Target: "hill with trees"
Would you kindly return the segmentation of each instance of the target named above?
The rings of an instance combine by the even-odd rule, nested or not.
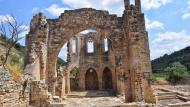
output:
[[[162,71],[170,65],[175,62],[179,62],[187,67],[188,71],[190,71],[190,46],[188,47],[187,47],[178,51],[175,52],[169,55],[165,54],[165,55],[161,57],[151,61],[152,67],[153,72],[157,72]]]

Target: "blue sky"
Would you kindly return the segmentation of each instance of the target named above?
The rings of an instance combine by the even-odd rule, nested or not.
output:
[[[145,14],[146,20],[146,27],[149,34],[149,41],[151,53],[151,59],[159,57],[167,53],[168,54],[181,49],[187,46],[190,46],[190,0],[142,0],[142,7]],[[23,22],[28,29],[29,24],[31,19],[35,14],[39,12],[43,12],[48,18],[57,18],[64,10],[80,8],[85,7],[89,7],[99,9],[107,10],[111,13],[120,16],[122,15],[124,7],[123,4],[123,0],[0,0],[0,20],[5,21],[5,17],[9,17],[12,13],[18,21]],[[65,48],[61,51],[60,55],[63,59],[66,56],[62,54],[66,52]],[[20,44],[24,44],[24,40],[22,40]],[[22,35],[26,34],[28,32],[24,32]]]

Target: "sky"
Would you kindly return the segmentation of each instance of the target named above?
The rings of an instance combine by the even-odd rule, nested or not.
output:
[[[175,51],[177,51],[190,45],[190,0],[141,0],[143,13],[145,14],[146,23],[146,27],[149,34],[149,42],[151,55],[151,59],[157,58],[165,54],[170,54]],[[43,12],[48,18],[58,18],[60,14],[64,12],[64,10],[76,9],[78,8],[89,7],[97,9],[108,10],[112,14],[116,14],[121,17],[124,9],[124,5],[123,0],[0,0],[0,21],[6,21],[6,17],[10,17],[10,15],[14,15],[19,22],[23,22],[27,30],[29,30],[29,25],[32,18],[35,14],[39,12]],[[66,58],[66,47],[64,47],[60,53],[60,57],[64,59]],[[24,39],[19,42],[24,45],[25,41]],[[28,32],[26,31],[21,34],[21,36],[25,35]],[[131,4],[135,1],[131,0]]]

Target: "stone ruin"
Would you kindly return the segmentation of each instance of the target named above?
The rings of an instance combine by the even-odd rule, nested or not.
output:
[[[27,86],[26,82],[23,81],[25,81],[24,78],[22,83],[18,82],[14,81],[14,80],[11,74],[6,68],[6,70],[2,67],[4,66],[0,66],[0,107],[27,107],[29,104],[29,90],[28,88],[30,87],[25,87],[23,86]]]
[[[34,16],[30,25],[30,30],[26,37],[25,71],[26,71],[32,75],[32,79],[30,87],[30,105],[37,106],[51,106],[52,103],[61,102],[61,98],[64,98],[72,90],[89,90],[94,89],[98,90],[111,89],[118,94],[124,94],[126,103],[131,102],[136,102],[157,103],[151,87],[150,80],[151,71],[150,54],[148,42],[148,34],[145,27],[145,17],[141,10],[141,0],[135,0],[135,4],[130,4],[130,0],[124,0],[125,9],[121,18],[106,11],[89,8],[84,8],[73,10],[66,10],[58,19],[48,19],[41,13]],[[72,52],[71,43],[68,43],[68,63],[66,68],[59,69],[59,74],[57,71],[57,57],[63,45],[73,37],[76,39],[77,45],[77,49],[75,53]],[[80,32],[90,28],[90,29],[94,29],[97,33],[90,33],[84,38],[80,38],[76,35]],[[70,79],[70,71],[73,67],[77,68],[76,82],[71,82],[75,80]],[[87,42],[89,40],[94,43],[94,50],[91,54],[87,52]],[[104,40],[106,37],[108,41],[108,51],[104,53]],[[78,87],[73,88],[74,86]]]

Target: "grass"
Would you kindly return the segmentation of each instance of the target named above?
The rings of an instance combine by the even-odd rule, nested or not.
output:
[[[167,77],[167,72],[161,71],[159,72],[153,72],[151,77],[152,83],[156,85],[157,83],[157,85],[161,85],[168,84],[167,79],[166,81]]]
[[[152,73],[152,75],[153,77],[158,78],[165,78],[165,80],[167,76],[167,72],[160,71],[162,72],[158,72],[154,73],[156,72]]]
[[[9,56],[6,64],[6,68],[9,69],[11,74],[12,74],[13,78],[15,81],[19,81],[21,78],[22,72],[23,74],[24,60],[23,62],[24,58],[24,50],[23,52],[24,48],[22,47],[16,47],[11,50],[11,54]],[[5,47],[0,44],[0,56],[4,54],[5,50]],[[1,39],[0,41],[1,43]]]

